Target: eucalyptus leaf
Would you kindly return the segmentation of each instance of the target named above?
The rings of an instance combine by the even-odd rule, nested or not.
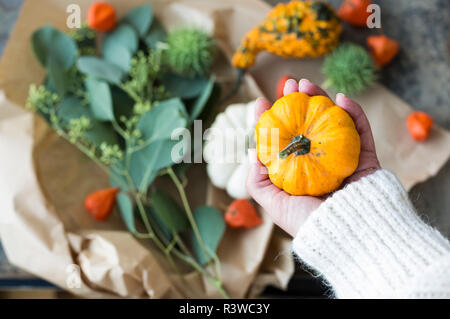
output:
[[[89,129],[85,132],[85,136],[92,144],[99,146],[103,141],[111,145],[118,143],[117,135],[111,125],[95,120],[89,106],[83,104],[79,98],[72,96],[68,96],[62,100],[57,110],[57,115],[67,127],[71,119],[77,119],[84,116],[90,120],[91,124]]]
[[[120,88],[114,85],[110,87],[113,102],[114,114],[116,119],[120,119],[123,116],[128,117],[132,116],[134,103],[135,103],[133,99],[124,91]]]
[[[118,144],[118,140],[117,135],[114,130],[111,124],[94,120],[95,119],[91,119],[91,126],[85,133],[86,138],[92,143],[97,146],[104,142],[110,145]]]
[[[105,54],[105,52],[113,48],[113,44],[121,46],[127,49],[131,54],[135,53],[138,47],[138,36],[135,30],[130,26],[126,24],[121,24],[111,32],[107,34],[102,44],[102,53]]]
[[[122,76],[123,78],[124,73],[121,68],[115,65],[95,56],[81,56],[77,61],[77,66],[80,72],[105,80],[111,83],[116,84],[120,83]]]
[[[225,222],[222,213],[215,208],[210,206],[200,206],[193,213],[195,222],[196,222],[199,232],[204,244],[205,244],[208,255],[206,256],[203,251],[203,250],[195,235],[192,231],[192,240],[193,250],[200,264],[204,265],[210,261],[215,254],[216,250],[225,230]]]
[[[69,123],[71,119],[77,119],[83,116],[90,119],[93,117],[89,107],[87,105],[83,105],[82,101],[78,98],[73,96],[68,96],[63,99],[60,104],[57,110],[57,114],[60,119],[62,119],[65,123]]]
[[[213,91],[214,86],[215,82],[214,81],[214,77],[211,77],[200,95],[196,100],[192,108],[190,116],[190,120],[193,121],[200,115],[208,101]]]
[[[173,198],[166,193],[160,190],[156,190],[152,192],[151,198],[154,209],[161,218],[164,223],[168,226],[173,233],[177,233],[185,231],[189,228],[189,223],[187,218],[184,212],[178,204]]]
[[[152,23],[153,17],[152,7],[151,4],[147,4],[135,8],[128,12],[124,19],[125,22],[130,24],[138,33],[141,38],[145,34]]]
[[[170,138],[172,133],[176,128],[185,127],[187,122],[185,115],[182,112],[184,105],[179,98],[173,98],[161,102],[156,105],[148,112],[141,117],[137,127],[143,134],[144,139],[154,141],[160,139],[165,139]]]
[[[107,61],[121,68],[125,73],[129,72],[131,65],[132,54],[130,52],[127,48],[120,45],[114,42],[110,41],[107,45],[104,46],[103,54],[103,58]]]
[[[85,84],[87,91],[90,104],[91,110],[95,118],[101,121],[113,121],[114,117],[113,107],[111,93],[109,85],[104,81],[92,77],[88,77],[85,81]]]
[[[126,193],[122,192],[121,192],[116,196],[118,206],[119,208],[120,214],[128,230],[133,233],[136,233],[136,229],[135,224],[133,206],[130,197]]]
[[[159,230],[159,237],[164,237],[167,241],[171,241],[173,237],[173,234],[171,230],[165,223],[158,213],[157,214],[155,210],[148,206],[145,206],[146,213],[148,218],[150,222],[154,228]]]
[[[56,93],[56,89],[54,84],[52,80],[49,75],[48,73],[44,80],[44,84],[45,88],[49,90],[50,92],[55,93]]]
[[[132,153],[130,161],[130,175],[135,185],[142,191],[146,191],[149,185],[157,175],[159,170],[167,167],[171,165],[176,161],[179,161],[183,156],[183,154],[172,154],[172,147],[179,142],[168,139],[163,140],[157,140],[147,145],[141,149]]]
[[[160,42],[164,41],[167,35],[167,34],[162,25],[158,20],[154,19],[154,20],[149,30],[149,31],[143,40],[147,45],[149,47],[154,49],[157,47],[157,43]]]
[[[49,25],[46,25],[33,33],[31,39],[31,45],[36,56],[39,61],[44,67],[48,67],[48,61],[50,56],[65,70],[71,67],[75,61],[77,53],[77,46],[75,41],[67,35]]]
[[[194,78],[185,77],[177,74],[172,73],[168,73],[163,76],[162,81],[163,84],[168,91],[172,93],[172,95],[177,96],[183,99],[193,98],[199,95],[205,88],[208,85],[209,81],[208,77],[201,76]]]
[[[60,96],[64,96],[68,90],[70,84],[64,69],[57,58],[50,56],[47,61],[48,74],[49,78],[53,85],[56,91]]]

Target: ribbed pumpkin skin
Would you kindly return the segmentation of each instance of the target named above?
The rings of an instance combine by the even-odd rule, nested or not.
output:
[[[276,101],[273,106],[260,117],[255,132],[258,158],[268,169],[270,179],[276,186],[293,195],[303,195],[320,196],[334,191],[342,184],[343,180],[354,172],[358,166],[360,150],[360,138],[353,121],[347,112],[335,105],[329,98],[322,96],[316,96],[310,97],[303,93],[296,92],[283,97]],[[286,159],[279,158],[279,152],[285,148],[293,138],[302,135],[310,140],[310,152],[304,155],[290,154]],[[271,135],[271,128],[278,129],[278,135]]]
[[[243,39],[240,46],[236,51],[233,57],[232,63],[234,67],[245,69],[253,65],[257,54],[261,51],[265,50],[283,57],[294,57],[298,58],[309,57],[319,57],[331,52],[338,43],[340,34],[342,30],[340,20],[331,6],[325,3],[318,1],[292,1],[286,4],[282,3],[277,5],[269,12],[267,17],[257,26],[249,31]]]

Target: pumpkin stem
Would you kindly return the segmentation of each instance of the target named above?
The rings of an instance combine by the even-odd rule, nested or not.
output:
[[[284,149],[279,152],[278,156],[281,160],[286,158],[293,153],[296,155],[304,155],[309,153],[310,151],[310,140],[304,136],[302,135],[298,135],[300,136],[293,137],[291,141]]]

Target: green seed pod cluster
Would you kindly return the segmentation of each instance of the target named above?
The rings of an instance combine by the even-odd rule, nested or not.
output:
[[[174,72],[184,75],[194,77],[208,73],[213,63],[216,51],[216,45],[214,39],[202,30],[190,28],[184,28],[170,32],[167,38],[168,49],[167,50],[167,62]]]
[[[330,87],[335,91],[350,95],[361,93],[367,88],[374,84],[377,78],[376,71],[376,66],[370,54],[362,47],[355,44],[346,43],[341,45],[330,54],[325,59],[322,71],[326,77],[325,87]]]

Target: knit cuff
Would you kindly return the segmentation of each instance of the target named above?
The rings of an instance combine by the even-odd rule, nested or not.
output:
[[[335,193],[313,212],[299,231],[293,243],[294,250],[305,263],[325,277],[339,298],[391,298],[402,297],[409,282],[421,273],[435,261],[450,255],[450,244],[438,231],[427,225],[417,216],[405,190],[394,174],[386,170],[381,170],[350,184],[343,189]]]

